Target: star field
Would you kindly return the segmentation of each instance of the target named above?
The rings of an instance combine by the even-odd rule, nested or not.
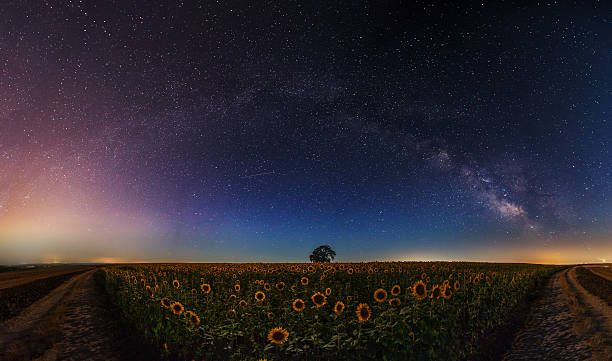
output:
[[[304,261],[314,246],[331,243],[341,260],[410,259],[494,260],[545,262],[591,262],[610,257],[612,170],[610,113],[612,102],[609,8],[605,2],[403,3],[348,2],[138,1],[7,1],[0,6],[3,17],[0,39],[0,262],[119,260],[200,261]]]

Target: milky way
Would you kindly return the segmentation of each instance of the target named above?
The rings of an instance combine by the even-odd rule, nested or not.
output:
[[[0,7],[0,213],[0,262],[113,260],[242,261],[304,261],[314,246],[331,243],[341,260],[405,259],[448,259],[573,262],[610,258],[612,171],[610,112],[611,104],[610,24],[604,3],[560,4],[412,3],[408,4],[304,2],[78,1],[5,1]]]

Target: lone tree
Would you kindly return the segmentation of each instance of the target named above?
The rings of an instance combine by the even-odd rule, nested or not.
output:
[[[322,245],[313,250],[312,254],[309,257],[311,262],[330,262],[335,258],[336,254],[329,245]]]

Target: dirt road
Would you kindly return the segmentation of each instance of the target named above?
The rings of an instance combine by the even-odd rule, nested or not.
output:
[[[119,354],[121,340],[117,339],[117,332],[104,316],[104,311],[100,295],[94,286],[93,271],[89,271],[72,278],[29,307],[17,317],[8,320],[0,325],[0,352],[6,360],[27,360],[31,359],[46,360],[120,360],[129,359]]]
[[[515,339],[511,350],[505,355],[504,360],[599,360],[603,361],[612,360],[612,309],[598,297],[589,293],[576,280],[575,267],[560,272],[552,276],[544,291],[544,296],[535,302],[525,326]]]

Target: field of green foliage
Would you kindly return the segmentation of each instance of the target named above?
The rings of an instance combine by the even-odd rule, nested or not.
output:
[[[525,264],[448,263],[415,262],[379,263],[251,264],[151,264],[114,266],[101,269],[96,276],[125,320],[143,341],[164,359],[225,360],[429,360],[455,360],[469,357],[478,341],[506,319],[506,315],[523,299],[536,291],[557,267]]]

